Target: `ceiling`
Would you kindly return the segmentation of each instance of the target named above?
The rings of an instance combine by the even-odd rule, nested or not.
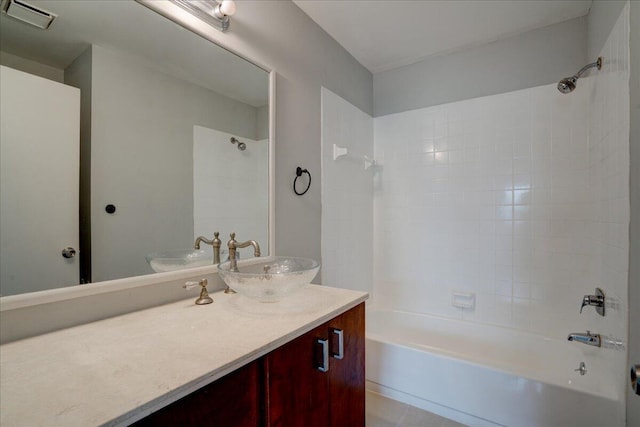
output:
[[[360,62],[373,73],[391,69],[417,62],[434,55],[461,50],[534,29],[543,27],[588,14],[592,0],[433,0],[292,0],[296,4]]]
[[[58,15],[50,29],[46,31],[26,24],[4,14],[0,14],[0,50],[30,60],[60,69],[64,69],[92,44],[135,57],[141,62],[164,73],[209,89],[226,96],[256,107],[266,106],[268,102],[268,73],[243,59],[168,20],[144,6],[133,1],[99,0],[27,0],[29,4]]]

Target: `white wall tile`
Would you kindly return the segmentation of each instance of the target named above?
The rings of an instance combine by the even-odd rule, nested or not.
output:
[[[322,89],[322,281],[329,285],[371,292],[373,281],[373,190],[376,167],[365,169],[364,155],[374,159],[373,146],[373,119],[368,115],[327,89]],[[424,148],[419,137],[419,122],[414,113],[401,118],[389,131],[387,137],[390,142],[386,150],[388,159],[400,159],[404,165]],[[402,168],[394,171],[391,165],[390,169],[396,176],[383,183],[395,202],[392,209],[385,211],[385,217],[394,221],[403,219],[399,216],[409,209],[408,195],[397,182],[403,182],[407,177]],[[333,144],[347,149],[349,155],[333,160]],[[394,141],[400,137],[406,142],[399,148]]]
[[[585,330],[585,317],[578,314],[580,298],[600,284],[616,295],[624,295],[627,269],[628,180],[628,112],[628,95],[623,88],[629,72],[616,57],[628,51],[628,39],[621,35],[625,23],[618,23],[603,53],[606,63],[602,71],[580,80],[579,87],[570,95],[561,94],[551,85],[396,114],[374,119],[374,153],[384,155],[384,166],[376,184],[374,211],[374,265],[379,266],[374,274],[374,295],[386,295],[385,302],[394,308],[464,318],[471,321],[486,322],[560,338],[570,330]],[[453,288],[477,292],[476,311],[451,311],[450,293]],[[609,329],[600,324],[600,329],[623,336],[627,331],[618,325]],[[416,131],[420,135],[405,157],[406,144]],[[428,301],[416,302],[416,295],[428,297]]]

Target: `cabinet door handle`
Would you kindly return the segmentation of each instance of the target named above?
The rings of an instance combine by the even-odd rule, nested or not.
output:
[[[336,359],[340,360],[344,358],[344,337],[343,330],[339,329],[332,329],[333,334],[337,335],[338,337],[338,352],[336,353],[332,353],[332,357]]]
[[[318,370],[322,372],[328,372],[329,368],[329,344],[328,339],[317,339],[317,344],[320,344],[322,348],[322,363],[318,366],[317,367]]]

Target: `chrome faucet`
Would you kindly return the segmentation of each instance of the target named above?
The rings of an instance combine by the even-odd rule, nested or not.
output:
[[[220,250],[222,242],[219,238],[219,232],[214,232],[214,238],[210,240],[205,238],[204,236],[200,236],[196,238],[194,245],[194,249],[200,250],[200,244],[203,243],[211,245],[213,248],[213,264],[216,265],[220,264]]]
[[[230,239],[228,243],[230,266],[230,271],[238,271],[237,266],[237,248],[244,248],[249,246],[253,246],[254,250],[254,256],[259,258],[261,254],[259,244],[254,240],[250,240],[240,243],[235,240],[236,233],[230,233]]]
[[[601,338],[600,334],[592,334],[588,330],[586,334],[578,333],[570,333],[567,339],[570,341],[574,341],[582,343],[587,345],[599,347],[601,346]]]

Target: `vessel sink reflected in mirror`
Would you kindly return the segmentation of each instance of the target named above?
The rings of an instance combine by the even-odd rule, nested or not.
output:
[[[238,266],[238,271],[231,271],[231,265],[229,261],[222,263],[218,266],[218,272],[220,276],[230,288],[250,298],[263,302],[276,302],[294,293],[312,281],[318,272],[320,265],[317,261],[311,259],[279,256],[261,258],[260,262]]]
[[[213,264],[213,256],[211,251],[190,249],[177,250],[152,253],[146,256],[146,260],[155,272],[165,272],[178,270],[195,267],[199,267]]]

